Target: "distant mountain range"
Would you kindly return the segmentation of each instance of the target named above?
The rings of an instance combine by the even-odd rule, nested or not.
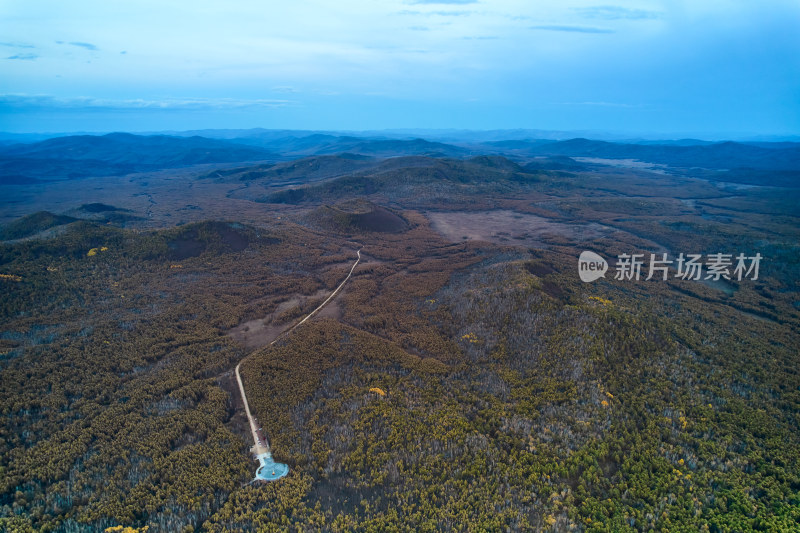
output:
[[[274,154],[263,148],[239,144],[227,141],[197,137],[186,138],[161,135],[143,136],[124,133],[113,133],[101,136],[85,135],[60,137],[27,144],[14,144],[0,147],[0,183],[22,183],[45,180],[70,179],[93,176],[122,175],[134,172],[181,167],[207,163],[222,163],[276,159]]]
[[[277,153],[295,156],[337,154],[346,152],[370,156],[387,157],[410,155],[420,155],[438,157],[462,157],[470,153],[469,149],[449,144],[429,141],[421,138],[401,139],[392,139],[316,133],[305,135],[296,133],[276,137],[271,133],[234,138],[235,142],[258,146]]]
[[[646,142],[632,144],[579,138],[561,141],[535,139],[473,140],[451,144],[419,138],[382,138],[280,130],[232,130],[225,139],[197,136],[113,134],[64,136],[35,142],[0,145],[0,184],[19,184],[97,176],[116,176],[135,172],[184,167],[201,164],[222,164],[242,162],[264,162],[263,166],[240,169],[242,173],[252,172],[273,174],[274,179],[298,177],[308,170],[324,179],[326,171],[307,167],[295,160],[305,157],[335,155],[350,161],[337,160],[337,164],[354,170],[368,160],[407,156],[460,159],[483,155],[499,155],[541,169],[579,170],[586,165],[570,158],[631,159],[668,166],[675,172],[710,179],[745,183],[796,186],[800,185],[800,143],[788,142],[712,142],[687,139],[661,144]],[[293,160],[291,165],[271,168],[274,164]],[[209,131],[209,135],[223,133]]]
[[[585,157],[612,159],[633,159],[675,167],[688,168],[695,167],[713,169],[750,168],[782,170],[800,170],[800,143],[780,143],[774,146],[769,143],[750,144],[734,142],[704,143],[693,145],[658,145],[624,144],[584,139],[572,139],[572,140],[548,143],[535,142],[527,143],[527,147],[520,145],[515,148],[519,151],[524,150],[530,155]]]

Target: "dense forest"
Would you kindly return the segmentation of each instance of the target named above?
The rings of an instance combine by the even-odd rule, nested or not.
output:
[[[791,531],[800,525],[800,303],[795,195],[760,192],[720,195],[704,182],[680,182],[680,191],[625,174],[615,177],[526,169],[501,157],[464,161],[391,161],[350,176],[270,195],[253,195],[267,209],[285,209],[265,222],[204,221],[149,232],[123,228],[111,221],[36,216],[32,224],[64,224],[61,232],[0,244],[0,411],[0,530],[85,532],[92,531],[498,531]],[[577,256],[587,246],[611,256],[633,251],[761,253],[766,259],[759,278],[722,285],[676,279],[633,282],[612,277],[586,285],[577,278]],[[427,210],[472,212],[502,209],[573,225],[588,221],[604,226],[592,240],[553,232],[515,240],[501,232],[490,240],[447,238],[432,225]],[[248,452],[251,443],[231,369],[240,361],[250,404],[268,436],[276,459],[290,465],[289,476],[275,483],[251,483],[256,466]],[[278,333],[312,310],[346,275],[359,248],[363,259],[330,309],[274,343],[241,344],[232,331],[258,320]],[[17,223],[13,235],[27,235]]]

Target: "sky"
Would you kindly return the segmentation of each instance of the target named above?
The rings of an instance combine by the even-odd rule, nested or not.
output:
[[[800,2],[796,0],[597,0],[522,1],[518,0],[245,1],[83,0],[0,0],[0,132],[147,131],[259,127],[275,129],[361,130],[400,128],[580,130],[726,138],[750,135],[800,135]]]

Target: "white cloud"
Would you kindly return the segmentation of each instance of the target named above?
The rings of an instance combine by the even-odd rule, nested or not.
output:
[[[614,33],[614,30],[606,28],[580,26],[558,25],[540,25],[536,26],[531,26],[529,29],[561,32],[576,33],[601,34],[605,34]]]
[[[100,109],[113,110],[158,109],[162,110],[223,109],[263,108],[285,107],[294,104],[293,100],[273,99],[200,98],[129,99],[114,99],[90,97],[59,97],[48,95],[5,94],[0,96],[0,107],[12,108],[61,109]]]
[[[619,20],[624,19],[635,20],[658,19],[664,15],[660,12],[642,9],[636,9],[620,6],[606,5],[586,7],[573,8],[574,12],[583,17],[590,18],[608,20]]]

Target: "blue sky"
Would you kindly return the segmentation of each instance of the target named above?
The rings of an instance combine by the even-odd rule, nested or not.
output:
[[[667,0],[613,2],[573,0],[554,1],[470,0],[305,1],[100,1],[0,0],[0,130],[20,132],[63,131],[142,131],[248,127],[356,130],[392,128],[442,128],[487,129],[520,128],[730,136],[757,134],[800,135],[800,3],[795,0]]]

